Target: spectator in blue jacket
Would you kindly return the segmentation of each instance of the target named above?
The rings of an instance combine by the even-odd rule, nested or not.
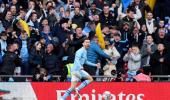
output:
[[[89,36],[91,40],[90,46],[87,51],[87,59],[93,63],[100,63],[98,61],[102,59],[102,58],[106,59],[110,59],[110,57],[105,53],[104,52],[100,47],[98,43],[97,44],[98,40],[95,36],[95,33],[93,32],[88,33],[91,35]],[[87,66],[86,68],[87,72],[91,75],[95,75],[96,73],[97,68],[92,66]]]

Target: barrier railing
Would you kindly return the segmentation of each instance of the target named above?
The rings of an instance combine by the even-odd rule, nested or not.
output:
[[[170,82],[170,75],[153,75],[152,74],[151,79],[153,79],[154,83],[155,81],[158,82],[166,81]],[[0,79],[3,78],[15,78],[15,79],[19,78],[32,79],[33,76],[31,75],[0,75]],[[91,76],[96,79],[95,80],[95,81],[100,82],[106,82],[104,81],[108,82],[111,82],[112,80],[113,79],[117,77],[114,76],[110,77],[106,76]],[[52,77],[56,80],[54,81],[60,82],[61,76],[57,75],[55,75]],[[29,81],[28,79],[27,81]]]

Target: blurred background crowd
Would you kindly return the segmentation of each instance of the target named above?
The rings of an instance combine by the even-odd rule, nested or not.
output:
[[[53,75],[61,75],[60,81],[70,81],[71,73],[70,75],[70,70],[73,65],[75,53],[78,49],[82,47],[82,43],[87,37],[92,41],[87,51],[87,56],[88,60],[94,63],[100,63],[102,68],[97,68],[85,65],[84,68],[90,75],[97,76],[115,77],[110,81],[138,81],[137,76],[142,76],[149,80],[149,75],[170,75],[170,53],[170,0],[0,0],[0,71],[0,75],[33,75],[32,81],[53,81]],[[10,81],[15,79],[7,78],[1,78],[1,81]],[[103,78],[104,82],[107,79]],[[165,77],[163,80],[167,80]]]

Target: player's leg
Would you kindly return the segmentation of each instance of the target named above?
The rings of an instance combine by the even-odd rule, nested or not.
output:
[[[81,74],[84,79],[87,79],[81,83],[76,89],[76,91],[79,91],[83,88],[89,84],[93,81],[93,79],[86,71],[82,70],[81,69]]]
[[[77,84],[79,80],[79,79],[76,75],[72,74],[71,84],[70,88],[66,91],[62,98],[63,100],[67,100],[65,99],[70,95],[72,91],[74,91]]]

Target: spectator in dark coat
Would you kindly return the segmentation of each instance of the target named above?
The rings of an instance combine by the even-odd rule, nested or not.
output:
[[[121,28],[125,22],[128,23],[129,23],[129,29],[132,30],[133,29],[136,22],[134,21],[135,17],[134,18],[135,12],[135,10],[133,9],[127,9],[126,16],[124,17],[120,20],[119,21],[119,27]]]
[[[65,18],[62,18],[60,21],[60,23],[55,25],[55,26],[52,30],[53,36],[55,36],[59,39],[59,43],[61,44],[65,42],[69,35],[70,35],[71,31],[70,31],[68,23],[69,19]]]
[[[73,35],[71,39],[72,41],[68,44],[71,46],[73,46],[75,51],[76,51],[82,47],[82,44],[86,37],[84,34],[83,36],[82,29],[81,27],[77,27],[76,29],[76,33],[74,34]]]
[[[56,15],[55,8],[51,6],[50,6],[48,10],[49,11],[48,14],[47,18],[49,22],[49,25],[51,28],[54,27],[55,23],[56,25],[57,20],[56,16],[55,13]]]
[[[145,16],[145,12],[147,12],[151,11],[151,9],[149,5],[147,4],[146,0],[134,0],[134,3],[133,1],[132,6],[133,6],[137,8],[137,6],[140,10],[142,14],[142,16]]]
[[[120,31],[121,33],[121,41],[123,42],[127,42],[128,41],[128,37],[130,34],[130,30],[131,32],[130,27],[130,26],[128,22],[127,22],[123,23],[123,24]]]
[[[161,18],[159,19],[164,19],[166,15],[167,16],[168,16],[170,8],[169,6],[168,6],[170,1],[168,0],[156,0],[155,6],[154,9],[154,16]]]
[[[31,25],[33,28],[38,29],[39,29],[40,25],[40,23],[38,22],[40,22],[37,17],[38,16],[36,12],[32,12],[30,18],[30,22],[29,20],[28,25]]]
[[[81,15],[80,10],[81,9],[77,7],[76,9],[75,7],[75,13],[74,11],[75,14],[72,19],[72,23],[77,25],[83,28],[85,27],[85,22],[89,20],[87,16],[85,14]]]
[[[118,72],[122,72],[124,70],[123,67],[124,63],[123,58],[124,56],[127,52],[129,47],[129,43],[127,42],[121,42],[121,35],[118,33],[117,32],[114,36],[114,43],[113,41],[114,45],[120,54],[121,56],[117,61],[116,68]]]
[[[100,9],[102,9],[104,5],[104,0],[93,0],[93,3],[97,5],[95,6]]]
[[[170,73],[170,69],[169,65],[170,67],[169,51],[167,51],[164,44],[160,43],[159,43],[157,47],[158,50],[154,53],[153,54],[152,56],[151,54],[150,66],[151,64],[151,71],[152,75],[169,75]]]
[[[39,34],[41,34],[41,38],[42,36],[45,40],[45,43],[46,45],[52,42],[52,34],[50,30],[50,26],[46,25],[48,26],[44,26],[43,29],[43,31]]]
[[[138,45],[140,49],[141,47],[142,46],[145,35],[144,33],[140,32],[140,30],[136,27],[135,26],[132,32],[129,36],[128,39],[131,47],[133,45]]]
[[[36,42],[34,46],[34,49],[33,47],[30,53],[29,60],[29,61],[31,68],[30,72],[31,70],[30,74],[31,74],[35,73],[36,69],[40,68],[42,65],[42,58],[43,60],[42,48],[41,50],[42,46],[40,42]]]
[[[109,10],[109,6],[108,5],[104,5],[103,10],[103,11],[99,16],[101,25],[103,26],[107,25],[108,26],[112,26],[116,25],[116,20]]]
[[[5,29],[6,29],[11,26],[12,26],[12,19],[13,21],[12,16],[12,12],[11,11],[7,11],[5,18],[2,20],[2,23]]]
[[[167,35],[165,32],[165,29],[164,28],[160,28],[158,31],[158,33],[155,33],[154,41],[156,44],[161,43],[166,44],[164,45],[168,47],[167,49],[169,49],[169,43],[170,41],[169,42],[170,37],[168,33]]]
[[[94,20],[94,17],[93,19],[94,15],[98,15],[102,12],[100,10],[96,8],[96,4],[94,3],[93,2],[88,10],[88,15],[90,19],[90,20]]]
[[[48,44],[46,50],[46,54],[44,56],[43,61],[43,65],[46,70],[47,70],[49,74],[58,75],[62,74],[61,73],[61,61],[59,57],[54,53],[54,48],[53,44]]]
[[[3,60],[2,67],[0,69],[0,74],[3,75],[13,75],[14,73],[15,68],[19,66],[20,66],[20,60],[18,54],[16,54],[16,52],[18,49],[18,44],[16,43],[14,43],[10,45],[9,46],[7,53],[4,55]]]

